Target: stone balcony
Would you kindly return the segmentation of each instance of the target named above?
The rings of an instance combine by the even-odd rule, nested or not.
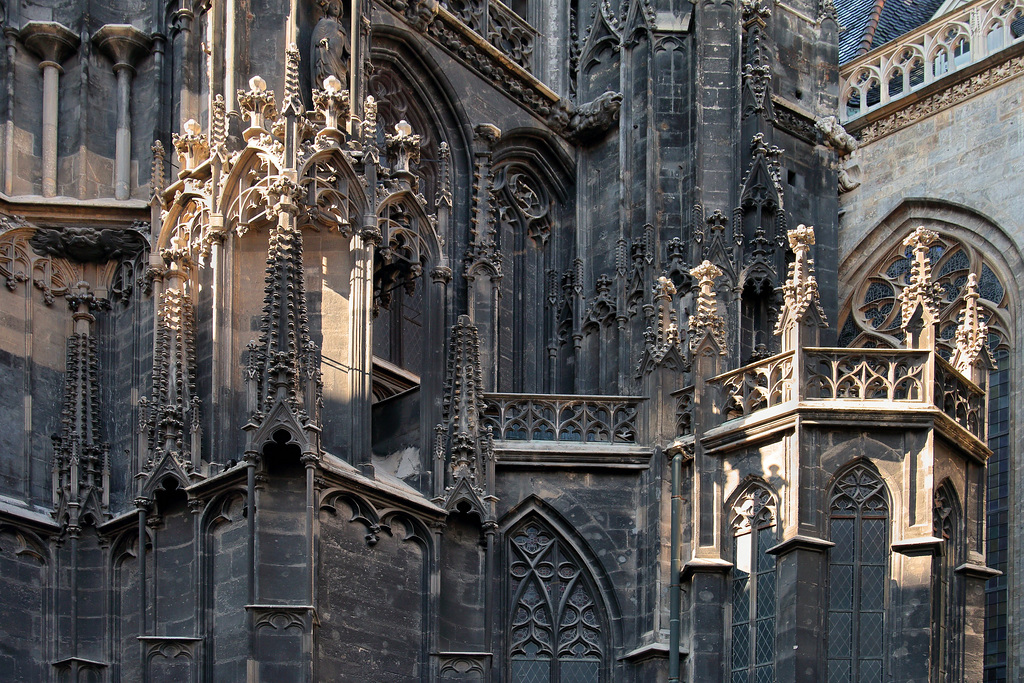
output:
[[[985,459],[986,392],[933,350],[806,347],[787,351],[711,378],[705,383],[703,393],[711,403],[710,410],[714,417],[701,436],[709,448],[752,434],[772,430],[772,424],[787,424],[795,414],[811,415],[817,420],[882,426],[899,422],[932,423],[941,434],[980,459]],[[693,387],[677,392],[679,425],[693,425],[694,396]],[[681,439],[692,438],[683,426]]]
[[[532,464],[547,464],[561,467],[604,466],[620,468],[638,468],[647,467],[652,448],[641,441],[638,424],[643,398],[630,396],[603,396],[536,394],[486,393],[484,397],[484,411],[481,416],[482,428],[490,428],[498,465]]]
[[[1024,42],[1024,0],[977,0],[931,21],[897,40],[882,45],[842,67],[840,73],[840,119],[845,124],[919,91],[940,80],[951,79],[957,74],[964,75],[977,65]]]

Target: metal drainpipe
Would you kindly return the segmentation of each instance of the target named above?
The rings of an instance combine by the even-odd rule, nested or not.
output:
[[[681,590],[680,580],[681,514],[681,475],[683,455],[678,449],[672,458],[671,473],[671,545],[670,572],[671,578],[669,599],[670,603],[669,642],[669,683],[680,683],[680,658],[679,654],[680,638],[680,612]]]

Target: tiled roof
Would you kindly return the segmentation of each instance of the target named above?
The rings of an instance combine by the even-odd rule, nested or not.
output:
[[[913,30],[931,19],[943,0],[835,0],[840,28],[839,64],[844,64],[864,53]]]

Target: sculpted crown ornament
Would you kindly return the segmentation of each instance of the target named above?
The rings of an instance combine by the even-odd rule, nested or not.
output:
[[[714,281],[724,273],[720,268],[709,261],[705,259],[701,264],[690,270],[690,274],[697,282],[699,287],[696,310],[689,320],[689,343],[691,352],[696,352],[705,341],[713,341],[720,355],[726,355],[726,342],[725,319],[718,312]]]
[[[182,166],[182,173],[192,170],[206,160],[209,154],[209,144],[208,137],[202,133],[202,126],[194,119],[189,119],[182,126],[183,133],[172,135],[172,140]]]
[[[821,306],[814,270],[813,259],[809,258],[810,247],[815,244],[814,227],[801,224],[796,228],[787,232],[789,244],[795,255],[794,260],[790,265],[787,281],[783,286],[784,298],[784,305],[775,329],[775,335],[781,335],[807,320],[810,314],[814,314],[816,318],[815,322],[820,328],[827,325],[825,314]]]

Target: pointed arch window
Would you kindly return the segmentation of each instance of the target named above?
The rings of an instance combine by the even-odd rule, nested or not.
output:
[[[943,541],[939,553],[933,558],[933,596],[934,650],[940,673],[939,680],[957,681],[962,679],[962,668],[964,621],[964,587],[960,575],[955,572],[962,543],[960,531],[960,509],[956,493],[947,480],[935,493],[933,509],[933,535]]]
[[[731,683],[770,683],[775,681],[775,640],[777,579],[775,556],[767,551],[777,543],[776,503],[770,492],[761,486],[753,486],[734,504],[732,525],[734,566],[731,583],[732,628]]]
[[[858,464],[846,471],[837,481],[830,492],[830,539],[835,545],[829,552],[828,575],[828,614],[827,683],[851,683],[863,681],[881,681],[884,673],[884,638],[886,591],[889,561],[889,507],[887,491],[879,475],[865,464]]]
[[[507,623],[508,680],[512,683],[593,683],[605,680],[606,627],[595,584],[576,555],[546,524],[534,519],[522,524],[507,536],[509,615]]]

